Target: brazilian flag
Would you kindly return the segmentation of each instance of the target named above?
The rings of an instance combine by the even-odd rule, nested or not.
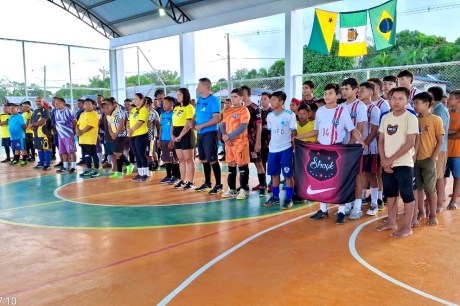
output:
[[[375,7],[369,10],[369,16],[373,34],[376,50],[380,50],[388,48],[394,46],[396,42],[396,16],[397,0],[392,0]]]

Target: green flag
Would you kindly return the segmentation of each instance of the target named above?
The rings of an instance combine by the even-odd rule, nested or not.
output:
[[[380,50],[388,48],[394,46],[396,41],[396,16],[397,0],[392,0],[373,8],[369,10],[369,16],[373,34],[376,50]]]
[[[315,14],[313,28],[308,46],[308,49],[314,51],[324,54],[329,54],[331,49],[334,36],[334,33],[337,21],[338,13],[331,12],[315,9]]]

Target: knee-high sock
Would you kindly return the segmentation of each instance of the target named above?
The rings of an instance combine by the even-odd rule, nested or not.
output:
[[[248,182],[249,178],[249,169],[247,165],[245,166],[239,166],[240,183],[240,187],[247,191],[249,190]]]
[[[221,185],[221,170],[220,165],[217,161],[216,163],[212,164],[212,168],[213,170],[216,183],[216,185]]]
[[[172,175],[172,164],[170,163],[166,163],[165,165],[167,177],[171,177]]]
[[[172,166],[172,176],[175,178],[180,178],[181,176],[179,164],[175,163],[173,163]]]
[[[51,160],[51,153],[48,149],[47,151],[44,151],[45,164],[43,165],[47,166],[50,166]]]
[[[38,152],[39,161],[38,164],[43,166],[44,164],[45,166],[45,162],[44,151],[40,150]]]
[[[203,167],[205,178],[205,184],[211,185],[211,166],[209,162],[205,163],[203,163]]]
[[[228,170],[229,168],[229,174],[227,180],[229,188],[229,189],[234,190],[236,190],[236,180],[237,168],[235,167],[230,167],[229,165]]]

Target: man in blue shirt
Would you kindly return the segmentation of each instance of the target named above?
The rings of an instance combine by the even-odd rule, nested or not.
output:
[[[205,181],[203,185],[195,189],[196,191],[201,192],[208,191],[212,195],[222,193],[223,187],[221,183],[221,169],[218,160],[218,124],[220,121],[221,103],[211,92],[211,81],[207,78],[200,78],[197,89],[201,96],[197,102],[195,116],[193,121],[194,127],[198,133],[198,149],[199,157],[203,165],[205,177]],[[216,182],[214,188],[212,188],[211,181],[211,168],[212,168]]]
[[[18,113],[19,106],[14,104],[10,104],[11,115],[8,122],[8,128],[10,135],[12,150],[13,148],[14,157],[13,161],[10,163],[14,165],[19,164],[22,166],[27,164],[27,152],[25,149],[25,132],[26,128],[25,121],[22,115]],[[19,161],[21,152],[23,159]]]
[[[436,188],[438,197],[437,206],[437,213],[442,209],[442,204],[445,198],[445,180],[444,176],[446,168],[447,161],[447,157],[448,133],[446,132],[444,135],[441,151],[438,156],[438,160],[436,162],[436,177],[437,175]],[[433,109],[433,114],[439,116],[443,123],[444,130],[447,131],[449,129],[450,117],[448,109],[443,105],[442,100],[444,93],[443,89],[439,86],[429,87],[428,91],[433,97],[434,104]]]

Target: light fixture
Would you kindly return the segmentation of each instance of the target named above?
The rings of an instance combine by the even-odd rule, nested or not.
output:
[[[165,9],[164,8],[160,8],[159,11],[159,15],[161,16],[165,16],[166,14]]]

